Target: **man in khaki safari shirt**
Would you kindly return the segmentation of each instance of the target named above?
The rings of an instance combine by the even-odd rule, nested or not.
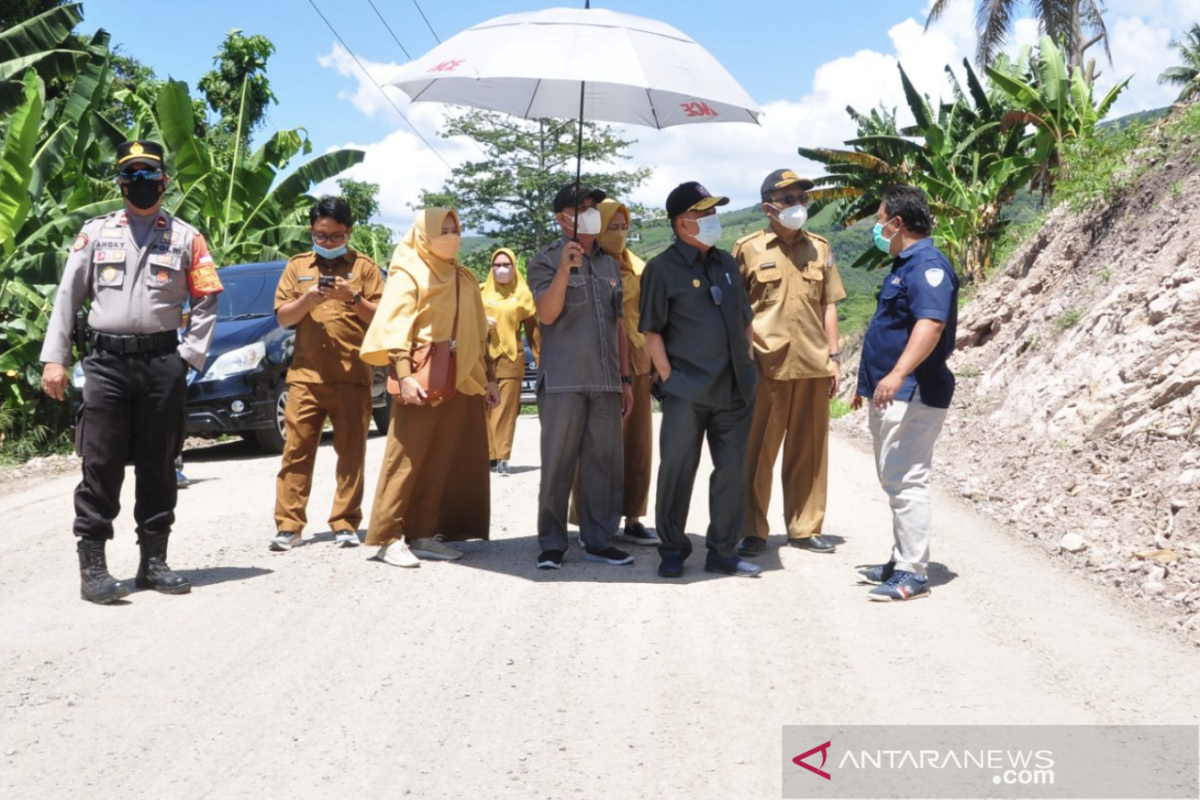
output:
[[[763,552],[770,528],[767,519],[776,457],[783,446],[782,477],[788,544],[817,553],[833,553],[836,544],[822,533],[827,494],[829,399],[836,393],[840,379],[836,303],[846,297],[828,240],[801,230],[807,219],[808,192],[815,184],[790,170],[776,170],[762,183],[761,196],[769,227],[738,240],[733,248],[754,313],[753,329],[755,357],[760,375],[755,412],[748,445],[749,501],[738,555],[750,558]]]
[[[275,516],[277,533],[269,548],[286,552],[301,541],[316,455],[327,417],[332,422],[337,488],[328,522],[338,546],[351,547],[360,544],[357,531],[361,522],[366,441],[371,414],[372,368],[359,357],[362,342],[383,293],[383,281],[375,261],[348,248],[353,219],[347,202],[339,197],[322,198],[309,213],[314,250],[291,258],[276,290],[275,307],[279,324],[296,329],[293,361],[288,373],[289,393],[285,415],[285,447],[278,477]]]

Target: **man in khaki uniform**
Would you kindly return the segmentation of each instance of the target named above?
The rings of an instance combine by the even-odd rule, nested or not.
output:
[[[333,423],[333,446],[337,456],[337,489],[329,519],[338,546],[357,547],[364,485],[365,448],[371,412],[371,367],[359,358],[360,347],[384,290],[378,266],[370,258],[347,249],[353,220],[348,203],[338,196],[320,199],[309,213],[314,250],[294,257],[287,264],[276,291],[275,308],[279,324],[296,329],[293,362],[288,374],[289,393],[285,414],[285,448],[278,477],[275,516],[277,534],[270,544],[271,550],[286,551],[298,544],[304,527],[315,459],[326,417]]]
[[[748,446],[749,502],[738,553],[747,558],[763,552],[769,530],[767,518],[776,458],[783,444],[782,481],[788,544],[814,552],[832,553],[836,544],[822,534],[827,494],[827,446],[829,423],[829,399],[837,392],[840,376],[836,303],[846,297],[828,240],[801,230],[807,219],[808,192],[815,184],[790,170],[776,170],[762,183],[761,196],[769,227],[738,240],[733,248],[754,312],[754,351],[761,379]]]

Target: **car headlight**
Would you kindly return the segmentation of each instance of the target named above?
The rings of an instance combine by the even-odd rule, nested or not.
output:
[[[228,377],[253,371],[257,369],[266,357],[266,348],[264,342],[256,342],[226,353],[218,357],[208,369],[200,380],[204,382],[221,380]]]
[[[83,389],[85,382],[85,377],[82,362],[77,362],[74,366],[72,373],[72,384],[73,388],[80,391]]]

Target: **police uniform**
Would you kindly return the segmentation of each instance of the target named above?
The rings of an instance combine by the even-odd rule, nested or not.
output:
[[[946,324],[934,350],[904,381],[890,406],[881,410],[871,403],[869,417],[879,480],[890,501],[893,515],[894,546],[891,561],[895,570],[913,573],[924,578],[930,555],[931,507],[929,483],[933,447],[942,427],[954,392],[955,380],[946,363],[955,346],[959,280],[949,261],[928,237],[909,246],[895,258],[892,271],[883,281],[876,311],[864,339],[856,393],[869,402],[879,382],[891,372],[906,348],[916,322],[928,318]]]
[[[757,376],[751,360],[745,332],[753,316],[739,277],[737,265],[730,254],[713,246],[705,253],[678,239],[668,249],[648,262],[641,280],[640,331],[661,336],[672,370],[661,387],[663,415],[660,428],[660,458],[655,513],[664,567],[669,559],[685,560],[693,548],[686,534],[687,516],[703,443],[707,439],[714,466],[709,488],[710,522],[706,537],[710,562],[736,563],[736,547],[746,508],[746,444],[754,407]],[[683,184],[668,197],[667,209],[672,218],[691,209],[704,210],[729,201],[711,195],[698,184]]]
[[[141,555],[136,585],[170,593],[187,593],[191,584],[165,566],[167,542],[175,517],[177,489],[174,465],[185,435],[185,397],[188,366],[202,370],[216,322],[217,294],[223,289],[204,238],[194,227],[161,211],[149,216],[136,214],[127,200],[127,209],[89,220],[77,236],[63,272],[41,355],[42,363],[71,364],[71,335],[76,313],[86,299],[91,301],[87,319],[93,350],[83,360],[85,382],[76,435],[84,475],[74,494],[84,599],[112,603],[130,590],[107,573],[103,544],[112,537],[127,458],[133,457],[137,484],[134,512]],[[162,148],[153,142],[126,142],[118,148],[119,168],[142,167],[150,172],[162,169]],[[190,324],[181,343],[178,333],[188,303]]]
[[[306,513],[317,452],[326,418],[333,423],[333,447],[337,455],[337,489],[328,521],[334,534],[343,531],[356,532],[361,522],[366,442],[371,414],[372,368],[358,357],[368,325],[358,314],[353,304],[328,299],[314,308],[297,323],[292,364],[288,372],[289,395],[285,413],[285,446],[277,482],[275,517],[277,532],[300,534],[307,523]],[[320,277],[343,277],[353,291],[367,301],[378,304],[383,292],[383,283],[377,263],[365,255],[351,251],[331,261],[310,252],[293,257],[286,266],[275,292],[275,310],[297,299],[319,283]]]
[[[768,513],[776,459],[783,448],[782,479],[787,536],[792,542],[820,535],[826,510],[830,379],[840,367],[832,361],[825,327],[825,309],[846,297],[828,240],[800,229],[790,243],[769,227],[739,239],[733,249],[754,313],[754,342],[756,363],[761,377],[749,443],[749,502],[742,536],[766,539],[769,532]],[[772,174],[763,188],[764,201],[771,192],[791,185],[812,186],[788,170]]]

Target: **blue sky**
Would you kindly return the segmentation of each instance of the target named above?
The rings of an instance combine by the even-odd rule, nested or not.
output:
[[[731,124],[687,126],[659,131],[630,127],[634,159],[655,169],[654,179],[632,199],[657,205],[680,180],[702,179],[713,191],[733,196],[736,207],[751,204],[762,175],[781,165],[813,171],[795,155],[795,146],[835,146],[854,132],[843,110],[848,103],[865,110],[878,103],[903,106],[895,65],[900,60],[922,90],[935,95],[944,90],[943,67],[974,53],[973,0],[964,0],[927,34],[921,31],[928,2],[865,0],[849,3],[779,2],[757,3],[597,0],[594,6],[661,19],[690,35],[719,59],[766,112],[762,128]],[[411,214],[407,207],[421,188],[440,188],[447,168],[420,144],[359,71],[306,0],[209,0],[203,3],[159,0],[153,4],[153,23],[143,13],[131,14],[128,0],[85,0],[83,31],[103,26],[123,50],[165,75],[196,85],[229,28],[267,35],[277,47],[267,72],[280,103],[269,110],[269,128],[306,127],[318,152],[340,146],[361,146],[369,155],[354,176],[382,183],[383,216],[390,225],[405,226]],[[1103,64],[1104,83],[1136,73],[1135,81],[1118,106],[1121,113],[1164,105],[1173,95],[1154,81],[1161,69],[1174,62],[1167,43],[1200,17],[1200,0],[1109,0],[1107,17],[1113,41],[1114,65]],[[318,6],[379,82],[407,59],[366,0],[315,0]],[[510,2],[420,0],[436,33],[444,39],[463,28],[501,14],[566,4],[541,0]],[[409,53],[417,57],[437,44],[411,0],[373,0]],[[395,101],[452,164],[479,153],[468,145],[434,138],[448,110],[435,104],[411,104],[397,91]],[[1018,21],[1014,45],[1037,36],[1032,21]]]

